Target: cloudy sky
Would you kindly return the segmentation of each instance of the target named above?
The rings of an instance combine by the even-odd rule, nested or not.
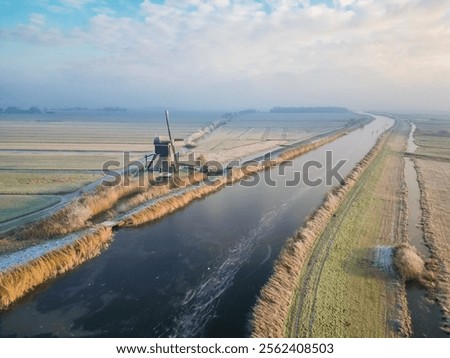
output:
[[[356,109],[397,109],[450,110],[450,0],[367,0],[217,1],[59,0],[0,0],[0,106],[116,106],[139,107],[166,106],[198,109],[267,108],[277,105],[291,106],[314,105],[341,105]]]

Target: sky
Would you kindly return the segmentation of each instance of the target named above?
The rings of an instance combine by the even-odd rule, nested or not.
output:
[[[69,107],[74,106],[101,107],[106,106],[143,107],[166,106],[189,109],[222,109],[269,108],[273,106],[341,106],[361,110],[450,110],[450,0],[275,0],[245,1],[217,0],[213,1],[65,0],[0,0],[0,107],[12,106]]]

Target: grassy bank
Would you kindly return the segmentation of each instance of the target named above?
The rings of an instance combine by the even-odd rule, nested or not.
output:
[[[53,205],[59,202],[59,197],[51,195],[0,195],[0,200],[2,203],[0,207],[0,223],[5,221],[25,215],[33,212],[38,211]]]
[[[47,218],[17,230],[4,239],[8,240],[25,240],[32,241],[47,240],[59,236],[64,235],[92,226],[90,220],[111,210],[123,212],[129,210],[146,201],[167,194],[174,187],[180,187],[187,186],[200,181],[203,179],[203,175],[197,174],[192,174],[184,181],[180,180],[175,183],[167,183],[159,185],[153,185],[146,183],[142,183],[139,178],[131,178],[128,184],[124,185],[123,180],[120,185],[110,187],[104,186],[98,186],[95,191],[84,194]]]
[[[293,237],[288,240],[275,265],[273,275],[263,288],[255,308],[252,323],[254,337],[310,336],[319,337],[359,336],[368,337],[394,335],[387,323],[389,308],[387,302],[392,296],[384,276],[372,268],[370,262],[371,250],[376,246],[401,241],[402,221],[400,217],[402,175],[403,171],[401,155],[397,151],[405,142],[405,135],[396,138],[394,147],[386,147],[387,140],[385,135],[347,177],[343,186],[334,190],[327,195],[322,205]],[[390,133],[389,143],[394,142]]]
[[[113,236],[111,228],[100,227],[93,232],[82,237],[71,244],[65,246],[60,249],[45,254],[39,258],[31,261],[24,265],[14,267],[7,271],[0,273],[0,309],[5,309],[12,303],[40,284],[65,272],[98,255],[104,249],[108,246]]]

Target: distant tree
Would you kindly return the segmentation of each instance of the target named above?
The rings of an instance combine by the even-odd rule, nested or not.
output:
[[[41,113],[41,110],[37,107],[30,107],[28,111],[30,113]]]
[[[271,113],[347,113],[350,111],[346,108],[342,107],[275,107],[270,110]]]

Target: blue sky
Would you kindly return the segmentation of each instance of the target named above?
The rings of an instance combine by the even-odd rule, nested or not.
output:
[[[264,108],[276,105],[342,105],[355,108],[450,110],[450,0],[341,0],[239,1],[217,0],[160,1],[52,0],[0,0],[0,108],[10,105],[29,106],[103,106],[116,105],[133,107],[160,106],[173,106],[189,108]]]

